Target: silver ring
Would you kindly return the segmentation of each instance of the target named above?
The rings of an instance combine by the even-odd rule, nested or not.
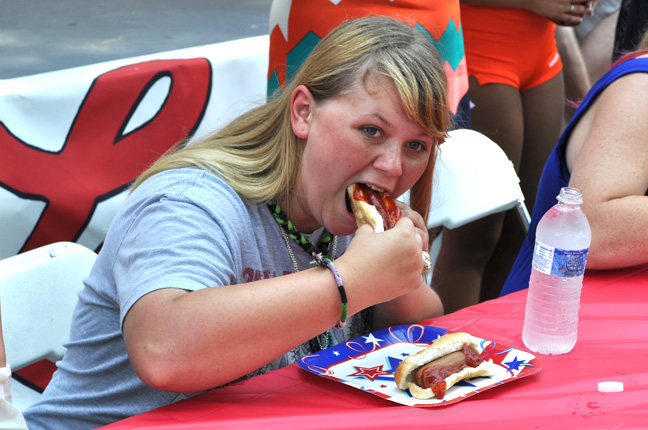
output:
[[[574,12],[574,4],[572,3],[571,2],[570,7],[569,13],[573,14]]]
[[[430,254],[427,252],[423,251],[422,253],[422,257],[424,265],[424,268],[423,273],[427,272],[428,271],[432,268],[432,263]]]

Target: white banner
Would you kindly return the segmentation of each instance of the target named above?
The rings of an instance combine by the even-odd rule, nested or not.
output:
[[[268,60],[268,36],[251,38],[133,58],[8,80],[0,80],[0,259],[44,245],[60,241],[73,241],[97,251],[100,247],[108,227],[132,180],[162,154],[190,136],[196,136],[223,125],[242,112],[265,101]]]

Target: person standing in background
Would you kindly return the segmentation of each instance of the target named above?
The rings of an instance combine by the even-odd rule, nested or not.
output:
[[[468,81],[459,5],[458,0],[343,0],[336,2],[328,0],[273,0],[270,12],[270,42],[268,80],[268,98],[274,97],[284,86],[321,38],[343,21],[370,15],[380,15],[389,16],[408,23],[423,32],[438,50],[447,75],[448,85],[448,104],[453,117],[453,124],[450,128],[470,128],[470,111],[468,93]]]
[[[594,85],[610,68],[612,64],[612,56],[614,40],[614,35],[619,15],[621,0],[598,0],[593,14],[583,16],[583,20],[580,25],[573,27],[581,47],[582,54],[588,70],[590,81]]]
[[[556,22],[565,25],[578,25],[584,13],[591,13],[594,4],[561,0],[530,0],[522,6],[511,0],[461,0],[461,13],[469,78],[472,129],[482,133],[497,143],[512,161],[519,175],[527,206],[532,212],[537,187],[544,164],[561,132],[564,108],[564,89],[561,60],[556,46],[555,35]],[[441,297],[450,298],[443,302],[447,312],[498,296],[525,235],[512,211],[489,216],[454,230],[444,231],[443,250],[436,263],[433,282]]]

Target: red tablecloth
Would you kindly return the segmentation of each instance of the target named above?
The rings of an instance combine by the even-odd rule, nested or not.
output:
[[[395,428],[406,426],[410,428],[469,429],[515,428],[520,429],[648,429],[648,287],[648,266],[617,271],[587,272],[582,295],[578,343],[570,354],[555,356],[539,356],[543,366],[539,373],[505,384],[452,405],[433,408],[418,408],[399,405],[337,382],[308,373],[295,365],[136,416],[108,426],[103,429],[246,429],[250,428],[287,429]],[[464,331],[514,348],[525,349],[521,337],[526,290],[423,322],[453,331]],[[603,381],[622,381],[625,388],[621,393],[599,393],[596,386]]]

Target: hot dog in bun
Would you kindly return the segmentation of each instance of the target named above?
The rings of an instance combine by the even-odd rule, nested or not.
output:
[[[395,372],[394,379],[399,388],[403,390],[409,389],[412,396],[418,399],[443,398],[447,389],[462,380],[480,376],[491,376],[495,374],[496,365],[490,360],[485,362],[477,353],[478,339],[466,333],[458,332],[444,335],[433,342],[430,346],[407,358],[400,363]]]
[[[389,194],[384,191],[362,184],[352,184],[347,189],[351,210],[355,216],[358,227],[365,224],[370,224],[377,233],[392,228],[401,216],[401,212],[395,202]]]

